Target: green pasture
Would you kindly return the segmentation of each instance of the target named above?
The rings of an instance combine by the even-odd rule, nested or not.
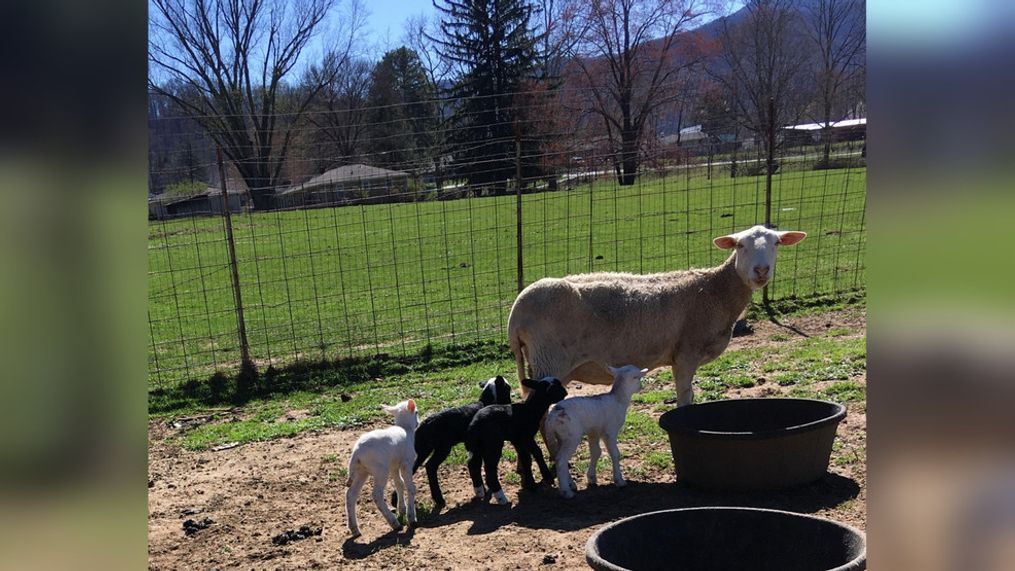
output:
[[[233,216],[241,291],[251,352],[258,366],[376,354],[404,355],[424,348],[489,339],[505,341],[506,317],[517,290],[515,196],[250,213]],[[714,265],[728,254],[711,246],[712,237],[742,229],[764,221],[764,177],[707,178],[678,174],[660,178],[645,177],[634,187],[618,187],[611,179],[583,183],[568,190],[528,194],[523,197],[524,284],[544,277],[591,271],[651,272]],[[206,379],[216,371],[233,372],[238,364],[237,321],[222,218],[199,217],[149,223],[149,387],[169,387],[189,379]],[[770,298],[780,300],[857,291],[864,288],[866,169],[784,172],[774,176],[772,218],[777,228],[805,230],[810,237],[799,245],[781,251]]]

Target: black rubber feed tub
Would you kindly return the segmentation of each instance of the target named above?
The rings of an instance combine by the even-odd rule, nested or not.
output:
[[[706,507],[658,511],[627,518],[601,528],[587,541],[586,562],[597,571],[635,570],[710,571],[742,570],[747,571],[856,571],[866,569],[865,535],[856,529],[824,518],[775,510],[735,507]]]
[[[807,399],[777,398],[723,400],[685,406],[664,413],[659,421],[660,426],[668,433],[678,482],[711,489],[742,491],[778,489],[815,481],[826,473],[837,425],[846,415],[845,407],[837,403]]]

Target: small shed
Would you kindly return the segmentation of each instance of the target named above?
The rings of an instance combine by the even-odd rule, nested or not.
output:
[[[367,202],[374,203],[404,200],[408,187],[409,174],[401,171],[395,171],[363,164],[345,165],[331,169],[276,195],[276,203],[281,208],[292,208],[346,204],[357,202]]]
[[[223,215],[222,194],[221,188],[209,186],[205,191],[191,195],[150,195],[148,202],[149,220],[158,220],[190,216],[211,215]],[[250,194],[245,183],[240,179],[228,179],[227,184],[227,196],[230,212],[237,213],[249,210],[251,206]]]

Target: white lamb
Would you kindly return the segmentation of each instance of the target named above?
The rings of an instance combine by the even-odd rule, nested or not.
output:
[[[590,455],[587,479],[589,487],[596,485],[596,465],[600,455],[599,441],[604,442],[611,459],[615,486],[627,485],[621,474],[619,449],[617,443],[618,435],[623,427],[632,396],[641,388],[640,380],[649,370],[628,365],[619,368],[607,367],[614,379],[611,390],[607,393],[585,397],[572,397],[555,404],[546,415],[545,431],[549,448],[557,450],[555,459],[560,494],[566,498],[571,498],[575,495],[576,487],[569,472],[568,463],[575,453],[584,435],[588,435]]]
[[[529,378],[557,377],[565,384],[572,380],[608,385],[613,380],[600,363],[626,363],[649,368],[671,365],[677,390],[677,406],[684,406],[693,402],[692,379],[698,367],[718,357],[729,343],[734,323],[750,302],[753,292],[765,286],[774,277],[777,248],[801,242],[807,234],[795,231],[778,231],[756,226],[738,233],[713,239],[717,247],[733,251],[726,261],[717,267],[641,275],[625,273],[596,273],[538,280],[523,290],[514,302],[508,321],[509,343],[516,360],[519,378],[525,378],[527,360]]]
[[[412,479],[412,469],[415,458],[415,431],[418,425],[417,410],[413,399],[391,406],[382,405],[383,409],[394,416],[394,426],[371,431],[361,436],[353,447],[349,463],[346,498],[346,506],[349,530],[353,537],[358,537],[360,532],[356,516],[356,500],[369,475],[374,481],[372,497],[379,510],[392,528],[398,532],[402,525],[384,502],[384,492],[388,476],[392,477],[397,495],[398,516],[405,516],[407,509],[409,526],[416,524],[415,494],[416,489]]]

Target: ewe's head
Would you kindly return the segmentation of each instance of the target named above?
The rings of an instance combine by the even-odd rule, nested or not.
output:
[[[567,395],[566,389],[558,378],[548,376],[538,381],[527,379],[522,380],[522,385],[530,390],[529,394],[526,400],[530,400],[538,398],[547,400],[551,404],[563,400]]]
[[[393,406],[381,405],[382,409],[394,416],[394,424],[406,429],[408,431],[414,431],[418,425],[417,408],[413,399],[401,402]]]
[[[510,386],[503,377],[498,375],[494,378],[478,383],[482,390],[480,398],[481,403],[485,406],[496,404],[511,404]]]
[[[724,249],[735,249],[735,268],[742,280],[754,291],[763,287],[774,277],[777,247],[795,244],[806,238],[806,233],[797,231],[779,231],[771,230],[759,225],[737,233],[715,238],[714,242],[717,247]]]
[[[650,371],[647,369],[643,369],[633,365],[627,365],[617,368],[606,366],[614,378],[613,386],[625,394],[631,395],[637,392],[641,389],[641,379]]]

